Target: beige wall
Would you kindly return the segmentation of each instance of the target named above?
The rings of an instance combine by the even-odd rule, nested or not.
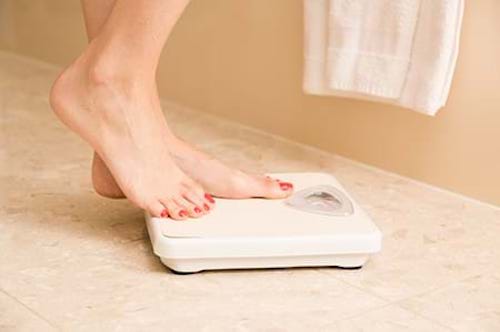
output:
[[[202,110],[221,115],[305,143],[432,184],[500,205],[500,0],[467,1],[459,62],[448,105],[433,118],[392,106],[339,98],[306,96],[301,92],[302,64],[302,2],[298,0],[194,0],[173,33],[162,59],[159,78],[161,93],[165,97]],[[0,46],[56,63],[65,64],[78,53],[85,43],[82,21],[77,0],[0,0]]]

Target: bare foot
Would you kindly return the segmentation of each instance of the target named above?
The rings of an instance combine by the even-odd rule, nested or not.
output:
[[[148,211],[155,216],[169,216],[174,219],[182,219],[201,216],[213,206],[210,196],[206,197],[204,190],[178,167],[170,155],[169,147],[165,143],[170,134],[164,117],[160,109],[153,79],[150,85],[147,80],[129,79],[122,73],[118,76],[110,74],[108,62],[104,67],[105,59],[97,59],[93,54],[92,45],[68,68],[57,79],[52,89],[50,99],[53,109],[62,122],[88,142],[96,151],[108,167],[116,183],[127,198],[138,206]],[[118,190],[101,191],[114,197],[119,196]],[[98,179],[98,175],[94,173],[94,180]]]
[[[201,184],[206,191],[215,196],[226,198],[250,198],[254,197],[275,198],[283,198],[289,196],[293,191],[293,184],[284,182],[259,175],[252,175],[230,167],[200,151],[183,141],[171,135],[166,144],[169,146],[172,156],[179,167],[194,180]],[[104,163],[100,160],[99,155],[95,154],[92,171],[94,188],[103,196],[117,198],[124,196]]]
[[[293,193],[293,184],[275,179],[266,176],[250,174],[228,166],[218,160],[195,148],[189,144],[179,139],[176,139],[169,142],[171,154],[177,165],[194,180],[201,184],[206,191],[213,195],[218,197],[239,199],[257,197],[274,199],[287,197]]]

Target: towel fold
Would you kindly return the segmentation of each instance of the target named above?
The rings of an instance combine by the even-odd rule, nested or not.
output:
[[[449,91],[457,57],[459,36],[464,4],[462,0],[305,0],[305,49],[304,92],[312,94],[351,97],[392,103],[427,114],[433,115],[445,104]]]

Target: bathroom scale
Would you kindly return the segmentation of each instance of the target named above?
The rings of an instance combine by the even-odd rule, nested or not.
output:
[[[361,268],[371,255],[379,251],[381,247],[381,233],[369,217],[344,189],[333,175],[323,173],[283,173],[269,175],[294,184],[294,194],[286,199],[216,199],[216,207],[203,218],[178,221],[167,218],[152,217],[146,213],[147,228],[154,252],[168,268],[177,273],[193,273],[205,270],[232,269],[283,268],[287,267],[328,266],[344,268]]]

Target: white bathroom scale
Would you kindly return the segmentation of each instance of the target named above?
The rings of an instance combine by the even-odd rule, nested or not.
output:
[[[294,193],[289,199],[244,199],[240,200],[216,199],[216,207],[207,215],[201,218],[178,221],[166,218],[156,218],[146,214],[147,226],[154,252],[168,268],[177,273],[192,273],[205,270],[228,269],[304,267],[309,266],[328,266],[346,268],[361,268],[371,255],[379,251],[381,247],[381,233],[368,216],[343,188],[334,176],[324,173],[284,173],[271,176],[294,184]]]

